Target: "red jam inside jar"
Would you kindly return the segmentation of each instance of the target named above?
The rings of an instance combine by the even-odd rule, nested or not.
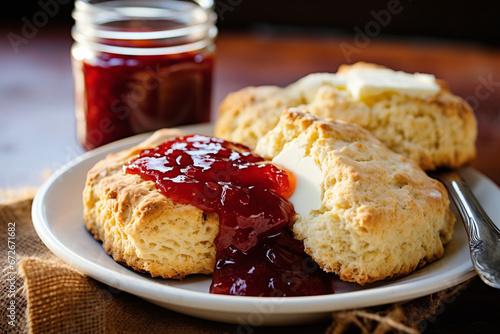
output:
[[[89,150],[115,140],[136,134],[179,125],[207,122],[210,118],[214,48],[213,39],[217,32],[214,24],[215,18],[211,8],[203,8],[193,2],[168,0],[156,2],[153,8],[147,7],[153,3],[137,1],[102,1],[96,4],[78,0],[75,4],[73,37],[76,41],[72,49],[78,136],[84,149]]]
[[[124,172],[140,175],[143,179],[153,181],[162,194],[180,203],[189,204],[210,213],[218,213],[220,222],[219,233],[215,240],[216,252],[216,265],[214,270],[210,292],[220,294],[259,296],[294,296],[327,294],[334,293],[332,275],[325,274],[312,259],[305,254],[302,243],[293,238],[288,226],[291,219],[295,213],[292,205],[286,198],[292,194],[295,186],[295,178],[293,174],[272,164],[265,162],[263,158],[254,154],[245,146],[215,138],[197,135],[172,139],[155,148],[142,151],[137,158],[124,167]]]
[[[82,146],[88,150],[128,136],[161,128],[194,123],[206,122],[210,120],[211,91],[213,56],[199,52],[191,52],[186,54],[155,56],[131,56],[102,53],[94,63],[83,63],[82,68],[86,101],[82,119],[84,130],[80,135]]]

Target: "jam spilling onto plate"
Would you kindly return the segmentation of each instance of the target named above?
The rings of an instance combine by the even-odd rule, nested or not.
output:
[[[294,192],[295,178],[293,174],[272,164],[265,162],[263,158],[254,154],[245,146],[215,138],[197,135],[174,138],[155,148],[142,151],[139,157],[124,167],[126,173],[137,174],[146,180],[154,181],[159,191],[169,198],[183,204],[190,204],[209,213],[218,213],[220,222],[219,233],[215,240],[216,250],[216,263],[210,292],[220,294],[259,296],[293,296],[326,294],[333,293],[331,277],[318,268],[317,264],[305,254],[302,244],[292,237],[288,224],[294,214],[293,205],[286,199]]]

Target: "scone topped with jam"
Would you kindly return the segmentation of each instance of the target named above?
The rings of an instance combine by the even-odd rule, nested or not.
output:
[[[217,214],[207,214],[202,210],[176,202],[160,193],[154,182],[148,181],[135,174],[130,174],[123,171],[124,166],[136,158],[142,150],[154,148],[169,139],[186,134],[173,128],[158,131],[152,136],[137,146],[108,156],[96,164],[88,173],[83,195],[83,217],[86,227],[98,240],[102,241],[104,249],[117,261],[125,264],[140,272],[147,272],[154,276],[179,279],[194,273],[212,273],[215,262],[215,247],[213,242],[218,232],[219,226]]]
[[[426,171],[441,167],[455,168],[466,164],[476,156],[475,143],[477,135],[477,125],[473,110],[464,99],[452,94],[444,81],[435,79],[433,75],[416,73],[412,74],[396,71],[376,65],[364,63],[357,63],[353,65],[342,65],[336,73],[319,73],[311,74],[284,88],[272,86],[249,87],[228,95],[220,107],[215,129],[215,136],[228,140],[242,143],[248,146],[255,146],[258,140],[276,125],[283,109],[297,107],[319,117],[336,119],[359,125],[370,131],[381,141],[394,151],[410,158]]]

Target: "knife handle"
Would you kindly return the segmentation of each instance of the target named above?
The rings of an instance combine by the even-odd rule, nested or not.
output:
[[[467,184],[461,176],[454,172],[441,172],[437,173],[429,173],[430,176],[437,179],[442,182],[448,191],[452,200],[455,204],[466,228],[468,236],[472,262],[480,278],[487,284],[496,288],[500,288],[500,231],[488,216]]]

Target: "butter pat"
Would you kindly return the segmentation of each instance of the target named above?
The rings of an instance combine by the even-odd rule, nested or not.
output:
[[[323,175],[322,170],[313,157],[305,156],[305,150],[299,147],[297,143],[292,141],[284,146],[283,150],[271,161],[293,172],[296,178],[296,188],[289,200],[293,205],[296,212],[302,216],[307,216],[311,210],[318,210],[321,206],[323,193],[322,189]]]
[[[400,71],[394,71],[390,69],[354,69],[344,74],[347,89],[355,99],[360,100],[364,98],[381,94],[385,92],[395,92],[412,96],[425,96],[434,95],[441,90],[433,75],[417,73],[413,74],[407,73]]]
[[[340,88],[345,88],[347,83],[346,80],[347,78],[343,75],[336,74],[330,73],[312,73],[300,79],[297,83],[298,86],[303,87],[307,87],[307,89],[312,89],[324,85],[328,85]]]

